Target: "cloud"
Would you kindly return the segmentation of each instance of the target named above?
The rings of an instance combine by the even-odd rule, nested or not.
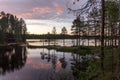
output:
[[[58,18],[63,18],[63,19],[71,17],[71,15],[69,16],[67,12],[66,5],[66,0],[11,0],[13,1],[5,0],[0,0],[0,6],[1,4],[0,9],[1,11],[5,11],[6,13],[10,13],[15,15],[20,18],[23,17],[21,18],[28,19],[37,19],[46,20]]]
[[[36,7],[32,9],[32,12],[35,13],[45,14],[52,13],[52,9],[48,7]]]
[[[63,9],[61,7],[58,3],[54,3],[54,7],[55,7],[57,12],[55,13],[58,15],[62,14],[63,13]]]
[[[17,14],[18,19],[19,18],[23,18],[21,17],[26,18],[32,18],[33,14],[34,13],[25,12],[27,13]]]
[[[44,15],[51,14],[53,12],[51,8],[44,6],[46,7],[33,7],[29,12],[25,12],[21,14],[22,13],[17,13],[18,17],[21,18],[21,17],[28,18],[33,18],[37,16],[37,18],[40,14],[41,18],[45,17],[44,16]],[[39,17],[39,18],[40,18],[40,17]]]
[[[27,19],[26,20],[27,25],[39,25],[44,26],[48,26],[45,22],[47,21],[43,20],[33,20],[35,19],[31,20]]]

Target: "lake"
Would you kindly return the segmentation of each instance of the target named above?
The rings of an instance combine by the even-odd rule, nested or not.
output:
[[[42,46],[44,45],[45,46],[49,45],[48,41],[47,40],[39,39],[27,39],[27,40],[29,44],[29,45]],[[91,46],[95,46],[95,40],[93,39],[88,39],[90,40],[85,39],[81,39],[80,41],[80,45],[83,46],[89,46],[87,45]],[[72,46],[76,45],[76,39],[65,39],[65,46]],[[63,39],[56,39],[56,45],[63,46]],[[100,43],[99,38],[98,40],[97,38],[96,43],[99,47]],[[52,45],[54,44],[54,41],[50,41],[50,45]]]
[[[50,50],[42,48],[29,48],[23,47],[17,46],[19,47],[13,47],[9,49],[6,49],[0,48],[0,80],[76,80],[76,76],[77,74],[73,71],[77,69],[79,70],[83,69],[82,70],[86,69],[86,66],[82,65],[84,67],[80,67],[79,63],[81,63],[87,60],[92,60],[94,55],[89,55],[81,56],[77,54],[71,53],[58,52],[54,50]]]

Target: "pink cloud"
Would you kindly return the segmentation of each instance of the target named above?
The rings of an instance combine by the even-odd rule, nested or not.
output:
[[[63,9],[61,7],[58,3],[54,3],[54,7],[55,7],[57,12],[55,13],[58,15],[62,14],[63,13]]]
[[[29,11],[30,12],[25,12],[21,14],[19,13],[17,14],[20,19],[22,17],[27,18],[32,18],[33,16],[42,15],[42,16],[46,14],[49,14],[53,12],[51,8],[47,7],[34,7],[34,8]]]
[[[19,18],[23,18],[21,17],[26,18],[31,18],[33,15],[33,13],[25,12],[27,13],[17,14],[18,19]]]
[[[52,13],[52,9],[48,7],[36,7],[32,9],[32,12],[35,13],[45,14]]]

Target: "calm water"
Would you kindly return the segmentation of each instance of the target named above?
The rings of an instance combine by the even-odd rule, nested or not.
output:
[[[15,48],[5,49],[0,48],[0,80],[62,80],[60,79],[69,80],[75,80],[76,77],[75,76],[74,69],[76,68],[80,68],[78,63],[84,61],[83,58],[90,59],[93,57],[91,55],[81,56],[76,54],[68,53],[58,52],[54,50],[42,49],[39,48],[35,49],[31,49],[23,47],[13,47]],[[82,68],[82,69],[86,69],[84,68],[86,67]],[[77,67],[76,66],[77,63]]]
[[[48,44],[47,40],[39,39],[29,39],[26,41],[28,41],[30,45],[40,46],[47,45],[48,45]],[[89,46],[95,46],[95,40],[93,39],[90,39],[88,44],[88,40],[86,39],[81,39],[80,41],[80,45],[84,46],[88,46],[89,43]],[[65,39],[65,46],[72,46],[76,45],[76,39]],[[63,45],[63,39],[57,39],[56,41],[56,45],[64,46]],[[96,40],[97,41],[97,45],[100,45],[100,41],[98,40]],[[55,43],[52,41],[51,40],[50,45],[53,45]],[[43,42],[44,40],[44,44]],[[36,45],[36,43],[37,43],[37,44]]]

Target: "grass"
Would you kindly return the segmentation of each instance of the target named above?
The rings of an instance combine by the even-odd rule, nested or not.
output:
[[[101,62],[100,60],[88,61],[87,63],[90,65],[88,66],[86,71],[79,71],[78,69],[79,73],[79,77],[76,79],[81,80],[116,80],[117,72],[116,73],[117,64],[118,60],[117,62],[118,57],[118,53],[117,48],[108,47],[104,47],[104,70],[102,71],[100,66]],[[95,47],[91,46],[87,47],[89,46],[85,46],[83,47],[63,47],[58,50],[62,51],[66,51],[70,52],[69,51],[82,55],[91,54],[100,55],[100,47]]]
[[[117,73],[116,72],[117,68],[116,70],[117,66],[117,61],[118,57],[117,54],[118,56],[117,48],[115,48],[105,47],[104,50],[104,54],[105,52],[104,57],[104,69],[102,72],[100,65],[100,59],[99,61],[95,61],[91,63],[90,63],[89,67],[91,67],[91,71],[89,75],[90,76],[92,77],[92,76],[92,75],[96,74],[96,77],[93,76],[93,77],[94,78],[89,79],[91,78],[84,79],[86,80],[90,80],[88,79],[93,80],[116,80]],[[81,80],[81,76],[80,78],[77,80]],[[95,53],[97,50],[94,52]],[[93,49],[95,49],[94,47]]]

